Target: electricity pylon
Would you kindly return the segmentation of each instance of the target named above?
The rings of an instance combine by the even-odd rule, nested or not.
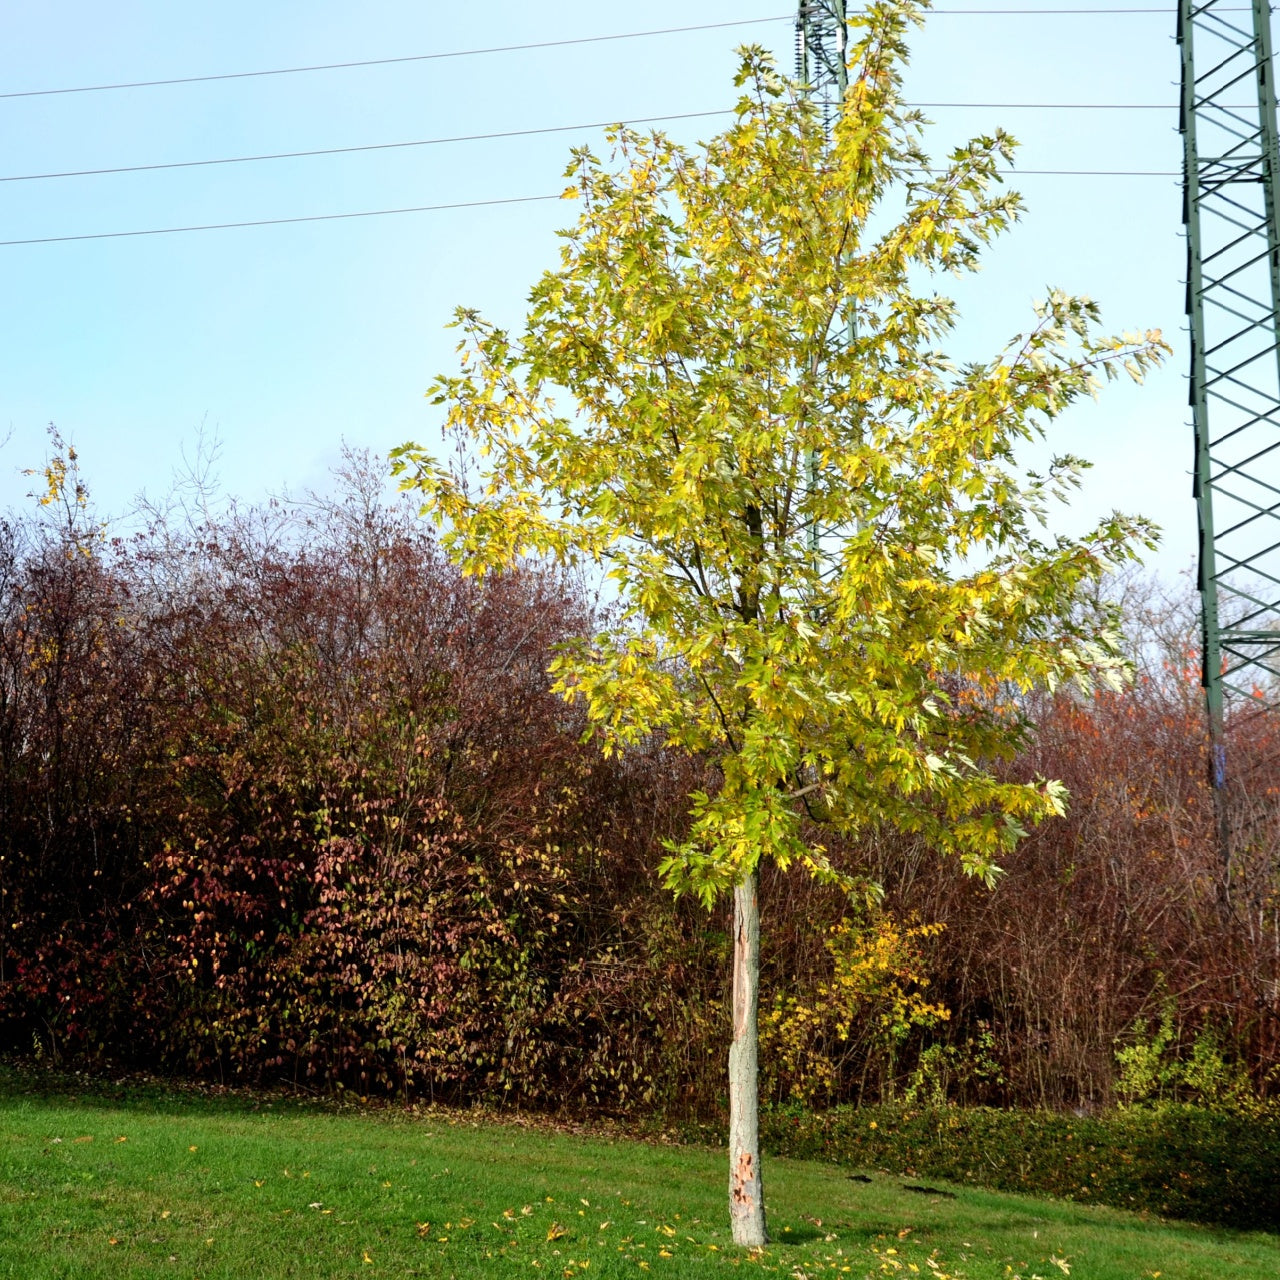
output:
[[[799,0],[795,26],[796,60],[795,77],[809,98],[817,105],[827,137],[831,138],[834,125],[840,114],[848,84],[847,52],[848,32],[846,0]],[[807,466],[810,488],[816,487],[818,459],[811,453]],[[809,528],[810,552],[817,558],[820,532],[816,523]],[[855,326],[851,315],[845,339],[852,345],[855,335]]]
[[[1191,338],[1190,398],[1195,432],[1194,492],[1199,512],[1199,585],[1202,602],[1202,678],[1208,706],[1211,769],[1223,854],[1230,862],[1232,841],[1241,835],[1232,799],[1257,783],[1241,772],[1238,747],[1256,733],[1280,698],[1280,220],[1277,209],[1277,124],[1268,0],[1252,0],[1250,12],[1219,0],[1179,0],[1178,39],[1182,56],[1181,128],[1184,145],[1184,212],[1188,249],[1187,311]]]
[[[819,108],[828,137],[840,110],[847,86],[847,17],[845,0],[799,0],[796,22],[796,78]]]

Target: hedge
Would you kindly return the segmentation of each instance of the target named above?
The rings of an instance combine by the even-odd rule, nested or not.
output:
[[[1243,1229],[1280,1230],[1280,1108],[1249,1113],[1222,1112],[1182,1105],[1112,1110],[1092,1116],[983,1108],[840,1108],[818,1113],[778,1108],[762,1114],[762,1142],[768,1152],[987,1187],[1099,1203]]]

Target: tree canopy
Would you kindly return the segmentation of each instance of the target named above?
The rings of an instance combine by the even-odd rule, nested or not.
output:
[[[692,827],[662,865],[670,885],[710,900],[769,858],[833,875],[823,849],[804,833],[810,817],[852,833],[884,824],[919,836],[988,881],[1027,826],[1063,810],[1064,792],[1053,780],[1008,778],[1000,769],[1025,732],[1019,693],[1067,679],[1115,681],[1125,665],[1113,629],[1076,605],[1107,570],[1152,542],[1152,525],[1117,512],[1077,539],[1048,533],[1045,514],[1076,485],[1083,462],[1065,453],[1037,474],[1016,456],[1074,402],[1121,372],[1138,379],[1166,348],[1157,331],[1105,336],[1093,301],[1051,290],[1022,334],[990,359],[956,367],[940,348],[959,317],[935,279],[976,270],[981,249],[1019,216],[1020,200],[1000,183],[1015,144],[1003,131],[969,140],[935,168],[922,148],[924,120],[900,100],[908,29],[922,14],[917,3],[884,2],[854,19],[848,97],[829,135],[817,111],[757,47],[743,50],[734,123],[695,150],[621,127],[608,131],[609,156],[577,149],[568,172],[581,215],[563,235],[560,264],[534,285],[524,330],[513,334],[461,309],[460,371],[438,379],[430,393],[474,467],[445,466],[412,444],[397,451],[397,465],[444,529],[443,542],[468,571],[482,574],[531,556],[599,567],[618,594],[616,622],[556,658],[557,689],[582,703],[606,753],[655,736],[718,764],[720,788],[692,796]]]

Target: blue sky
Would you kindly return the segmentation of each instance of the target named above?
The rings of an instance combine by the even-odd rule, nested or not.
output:
[[[77,446],[100,509],[121,514],[140,490],[161,496],[203,422],[221,440],[221,488],[245,499],[324,485],[344,441],[381,452],[408,438],[435,441],[437,414],[422,397],[434,373],[450,368],[453,339],[442,327],[460,302],[514,325],[530,283],[556,256],[555,230],[572,210],[553,202],[251,229],[0,248],[0,470],[0,506],[21,501],[31,482],[18,472],[43,460],[45,423],[54,422]],[[750,39],[774,48],[791,69],[791,3],[657,0],[623,10],[582,3],[453,5],[368,0],[360,6],[327,2],[177,6],[146,0],[105,5],[53,1],[9,8],[0,60],[0,93],[380,58],[759,18],[781,19],[751,26],[348,70],[108,92],[0,99],[0,176],[398,141],[718,109],[731,104],[735,46]],[[1096,462],[1066,529],[1117,506],[1153,516],[1167,531],[1157,567],[1171,576],[1189,565],[1195,544],[1182,308],[1184,257],[1175,177],[1064,177],[1029,173],[1014,182],[1029,202],[1027,219],[990,253],[986,270],[953,286],[967,319],[955,346],[962,356],[989,352],[1028,323],[1030,303],[1050,284],[1098,298],[1111,328],[1163,327],[1176,349],[1169,368],[1141,390],[1118,385],[1065,418],[1054,443]],[[1060,15],[959,13],[996,5],[954,0],[933,16],[916,40],[907,96],[921,102],[1167,104],[1164,110],[1046,110],[1015,107],[931,108],[934,153],[1002,124],[1022,140],[1021,170],[1178,170],[1177,60],[1173,12]],[[0,241],[546,194],[559,190],[569,146],[600,135],[586,132],[264,163],[0,184]],[[666,126],[689,143],[714,131],[714,120]]]

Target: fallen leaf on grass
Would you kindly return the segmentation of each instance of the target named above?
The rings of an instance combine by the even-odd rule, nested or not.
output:
[[[554,1221],[547,1231],[546,1238],[547,1241],[553,1241],[561,1238],[567,1234],[567,1229]]]

